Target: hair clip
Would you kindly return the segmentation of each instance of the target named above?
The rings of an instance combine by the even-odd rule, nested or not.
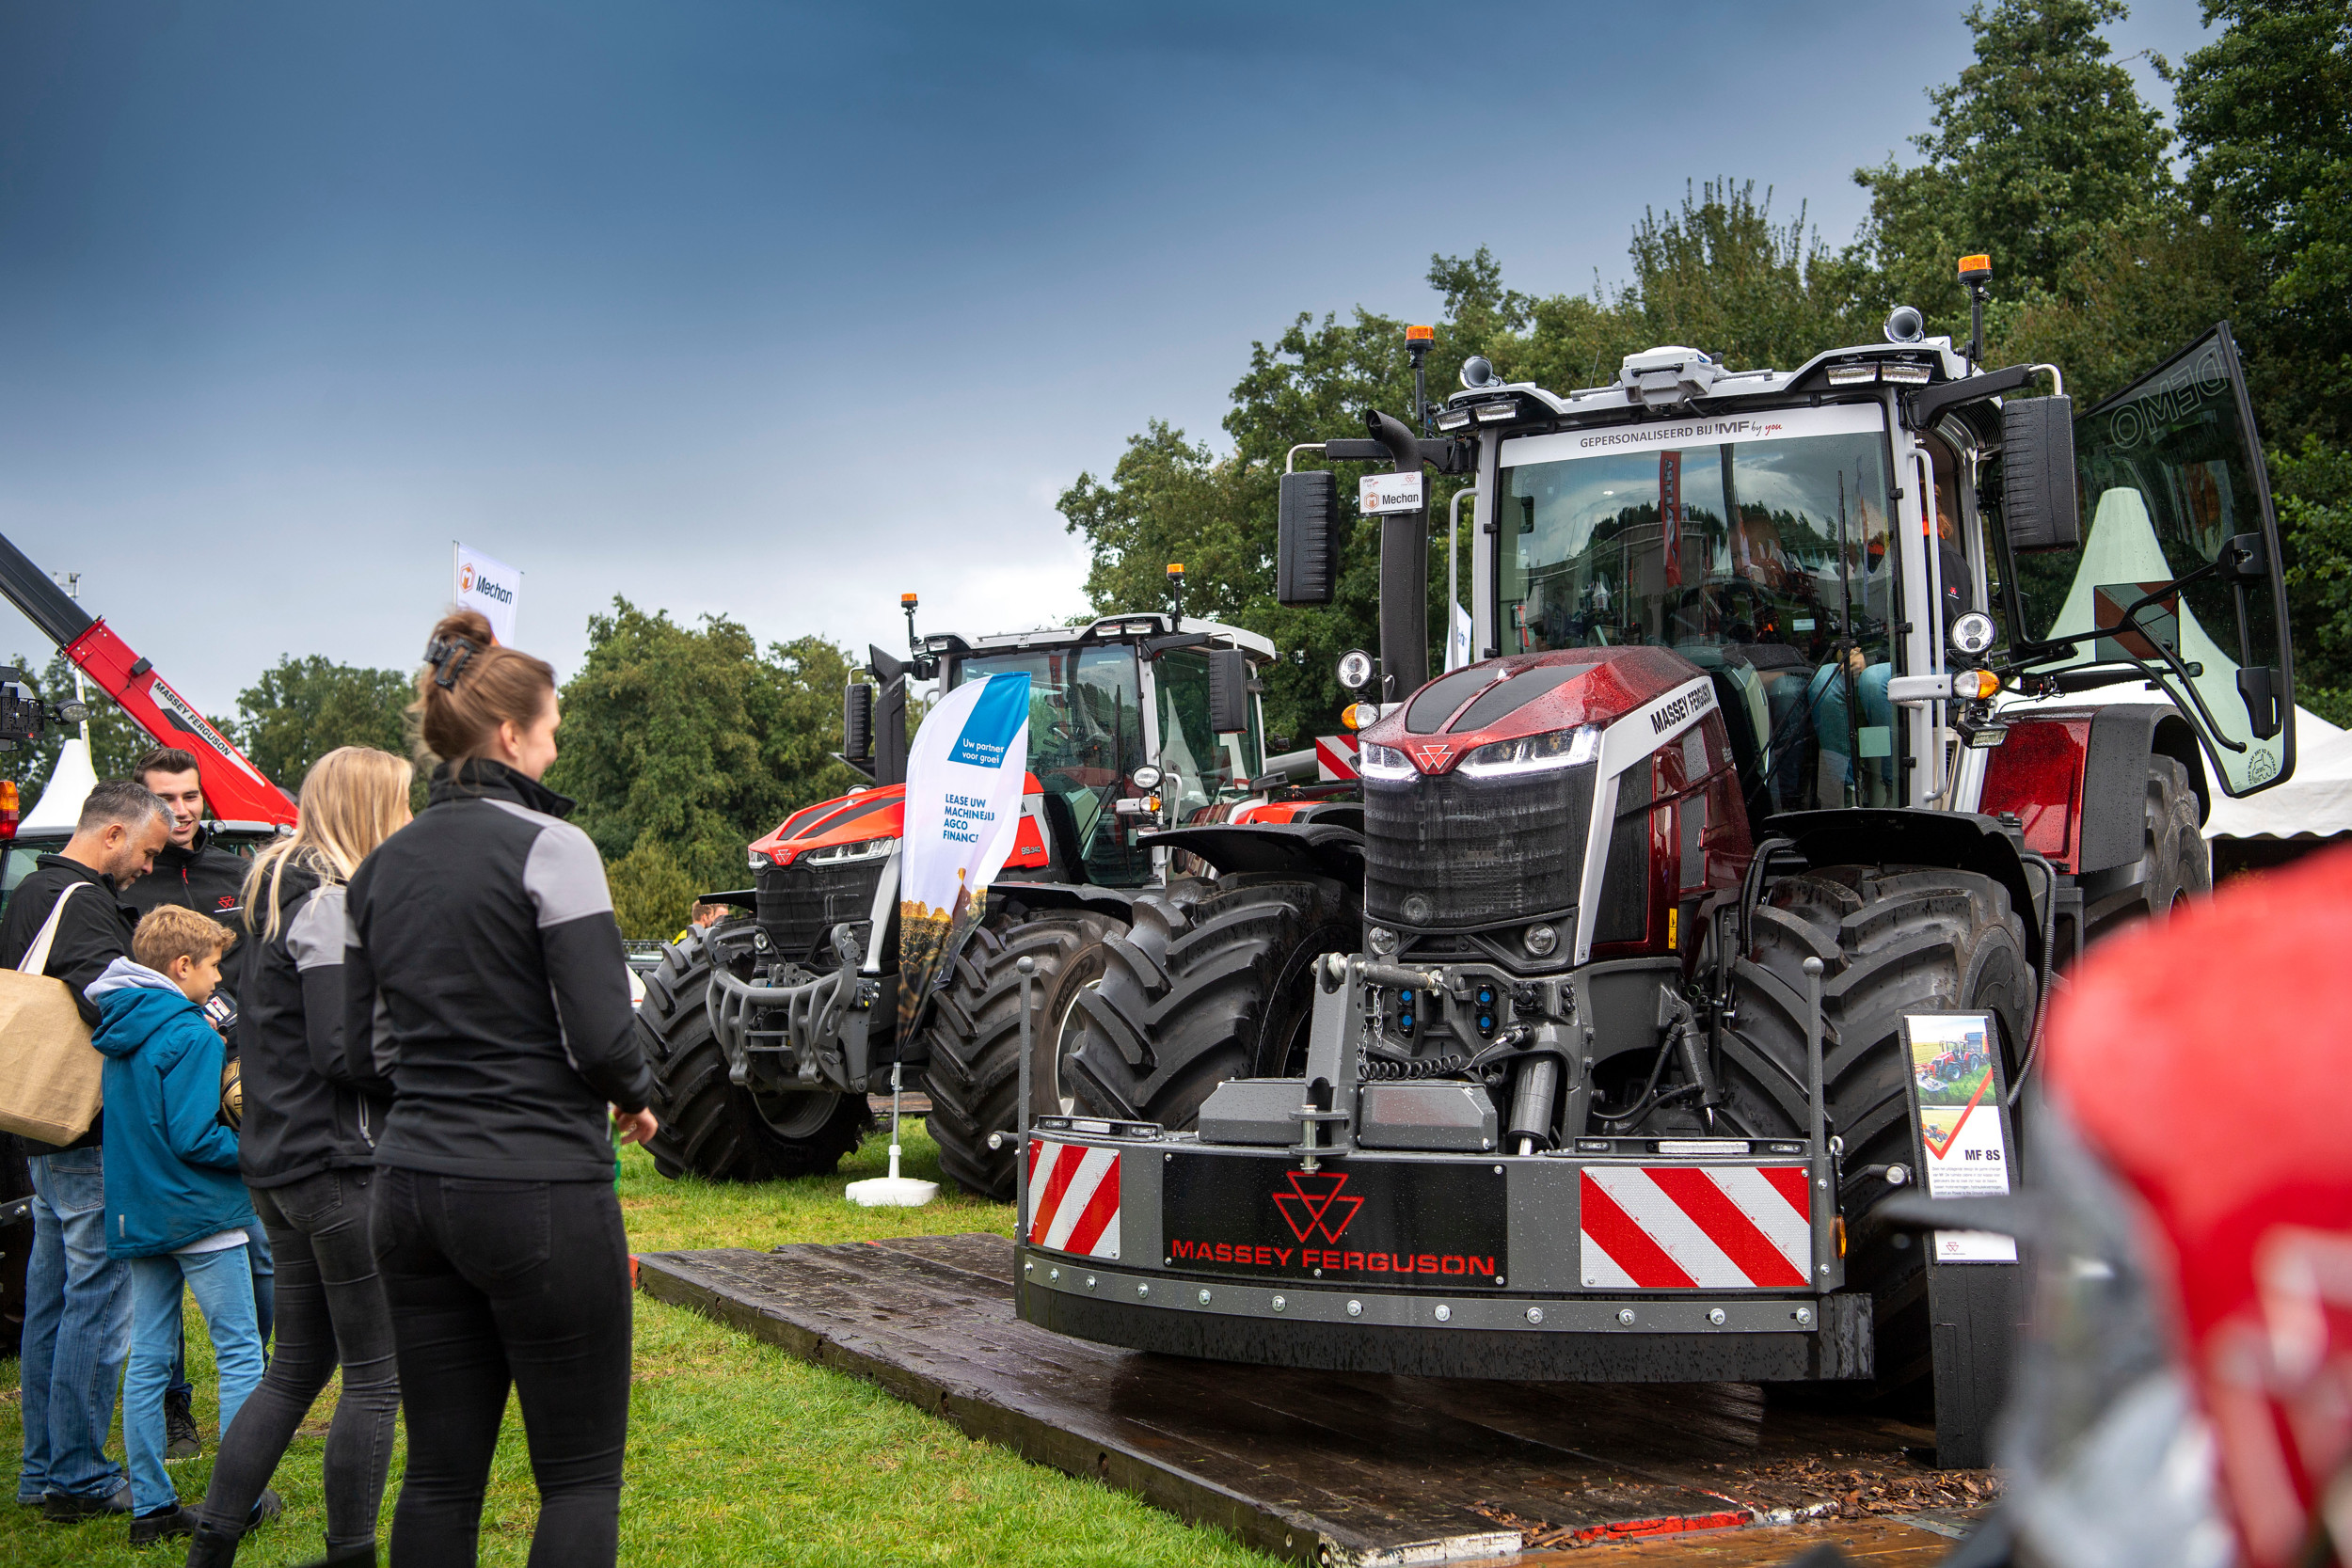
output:
[[[423,657],[435,670],[434,683],[446,689],[452,689],[476,650],[474,644],[465,638],[437,638],[428,642]]]

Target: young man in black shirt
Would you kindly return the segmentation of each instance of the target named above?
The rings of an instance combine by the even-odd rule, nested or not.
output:
[[[28,1264],[21,1371],[24,1457],[17,1491],[19,1504],[40,1507],[52,1522],[70,1523],[130,1510],[127,1478],[103,1450],[128,1347],[130,1322],[127,1265],[107,1259],[101,1112],[86,1134],[62,1148],[19,1138],[34,1182],[35,1243]],[[42,973],[68,985],[86,1022],[96,1023],[100,1010],[84,993],[112,961],[129,953],[135,917],[119,902],[119,888],[144,875],[167,841],[169,815],[159,800],[134,781],[99,783],[85,801],[75,832],[59,855],[42,855],[0,915],[0,967],[15,967],[24,960],[61,896],[67,896]]]

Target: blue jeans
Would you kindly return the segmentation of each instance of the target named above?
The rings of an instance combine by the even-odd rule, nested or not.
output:
[[[127,1266],[105,1256],[103,1148],[91,1148],[27,1158],[34,1192],[35,1242],[28,1263],[21,1370],[24,1450],[17,1497],[29,1503],[49,1492],[90,1499],[111,1497],[123,1486],[123,1471],[103,1451],[130,1337],[131,1297]]]
[[[124,1440],[131,1471],[134,1512],[143,1514],[176,1505],[178,1497],[164,1463],[167,1432],[163,1401],[179,1345],[180,1307],[183,1283],[203,1315],[214,1343],[221,1423],[226,1430],[262,1376],[262,1362],[256,1323],[251,1266],[244,1244],[211,1252],[132,1259],[133,1339],[123,1394]]]
[[[257,1225],[246,1228],[247,1251],[252,1272],[256,1307],[258,1337],[266,1351],[273,1331],[275,1313],[274,1257],[264,1226]],[[184,1401],[192,1397],[192,1387],[185,1371],[184,1332],[175,1357],[167,1391]]]

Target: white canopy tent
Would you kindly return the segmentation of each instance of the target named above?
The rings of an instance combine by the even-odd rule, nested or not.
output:
[[[87,742],[77,735],[65,740],[40,800],[20,819],[17,831],[19,836],[70,835],[75,828],[84,801],[98,782]]]

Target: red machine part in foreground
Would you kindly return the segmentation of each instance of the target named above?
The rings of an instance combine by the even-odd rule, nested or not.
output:
[[[0,592],[57,645],[64,657],[110,696],[157,744],[183,748],[196,756],[208,807],[219,820],[264,822],[291,828],[296,818],[294,803],[190,704],[157,675],[149,660],[137,655],[103,620],[90,617],[5,537],[0,537]]]

